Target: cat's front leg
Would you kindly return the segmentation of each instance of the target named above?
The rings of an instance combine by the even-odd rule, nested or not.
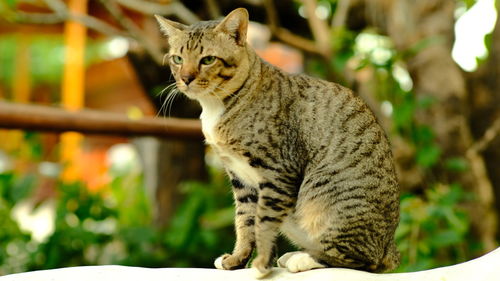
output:
[[[270,181],[259,184],[259,195],[257,207],[257,213],[255,229],[256,246],[258,255],[252,263],[252,268],[256,269],[256,278],[262,278],[269,274],[271,270],[273,261],[273,252],[280,227],[283,221],[291,212],[295,204],[295,200],[296,196],[288,189],[284,187],[278,187]]]
[[[258,199],[257,190],[254,188],[245,186],[241,181],[234,177],[231,180],[233,187],[233,191],[235,199],[236,211],[235,219],[236,241],[234,249],[232,254],[225,254],[216,259],[214,263],[215,268],[229,270],[244,268],[246,265],[255,247],[255,233],[254,229],[255,221],[256,207]]]

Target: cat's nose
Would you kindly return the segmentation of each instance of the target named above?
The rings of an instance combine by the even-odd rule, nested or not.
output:
[[[181,75],[182,82],[183,80],[185,84],[188,85],[196,78],[195,75],[191,74],[184,74],[186,75]]]

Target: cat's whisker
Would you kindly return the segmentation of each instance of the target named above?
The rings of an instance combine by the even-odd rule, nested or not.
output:
[[[230,92],[223,88],[218,85],[212,90],[211,94],[212,92],[212,94],[217,97],[219,96],[215,94],[215,90],[219,90],[220,91],[224,94],[226,95],[224,96],[232,97],[236,97],[237,101],[239,98],[239,96],[234,93],[235,92],[231,93]]]
[[[175,99],[180,92],[177,90],[179,89],[175,89],[172,93],[170,93],[168,97],[167,110],[167,116],[170,116],[171,114],[172,107]]]
[[[173,83],[172,83],[168,85],[164,88],[157,94],[155,94],[159,97],[161,97],[165,91],[169,91],[171,88],[176,86],[175,82]]]
[[[173,100],[179,91],[178,90],[175,82],[165,87],[157,96],[162,97],[166,91],[166,97],[157,113],[156,117],[160,116],[161,113],[164,116],[168,116],[170,115],[169,104],[171,109],[171,105],[173,102]]]
[[[172,109],[175,98],[177,97],[180,92],[176,89],[169,94],[169,98],[167,104],[166,112],[166,116],[171,116]]]

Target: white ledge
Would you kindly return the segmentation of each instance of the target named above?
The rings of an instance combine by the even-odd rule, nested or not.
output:
[[[89,280],[108,281],[134,281],[138,280],[153,281],[221,280],[254,281],[253,269],[245,269],[230,271],[211,269],[189,268],[162,268],[156,269],[110,265],[104,266],[86,266],[37,271],[15,274],[0,277],[0,281],[85,281]],[[479,258],[460,264],[418,272],[404,273],[375,274],[349,269],[333,268],[313,270],[299,273],[292,273],[280,268],[274,268],[271,275],[263,280],[270,281],[298,280],[331,281],[408,281],[412,280],[439,281],[500,281],[500,248],[497,249]]]

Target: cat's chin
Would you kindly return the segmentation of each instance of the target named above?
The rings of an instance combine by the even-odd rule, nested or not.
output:
[[[209,91],[204,90],[198,91],[190,89],[185,90],[179,89],[181,92],[189,98],[194,100],[198,100],[205,99],[211,97],[211,95]]]
[[[194,88],[183,85],[178,85],[178,90],[191,99],[196,99],[200,96],[203,95],[202,91],[198,91],[197,89],[192,89]]]
[[[206,88],[186,87],[178,87],[179,90],[185,95],[189,98],[192,99],[200,101],[203,100],[217,98],[216,94],[212,89]]]

